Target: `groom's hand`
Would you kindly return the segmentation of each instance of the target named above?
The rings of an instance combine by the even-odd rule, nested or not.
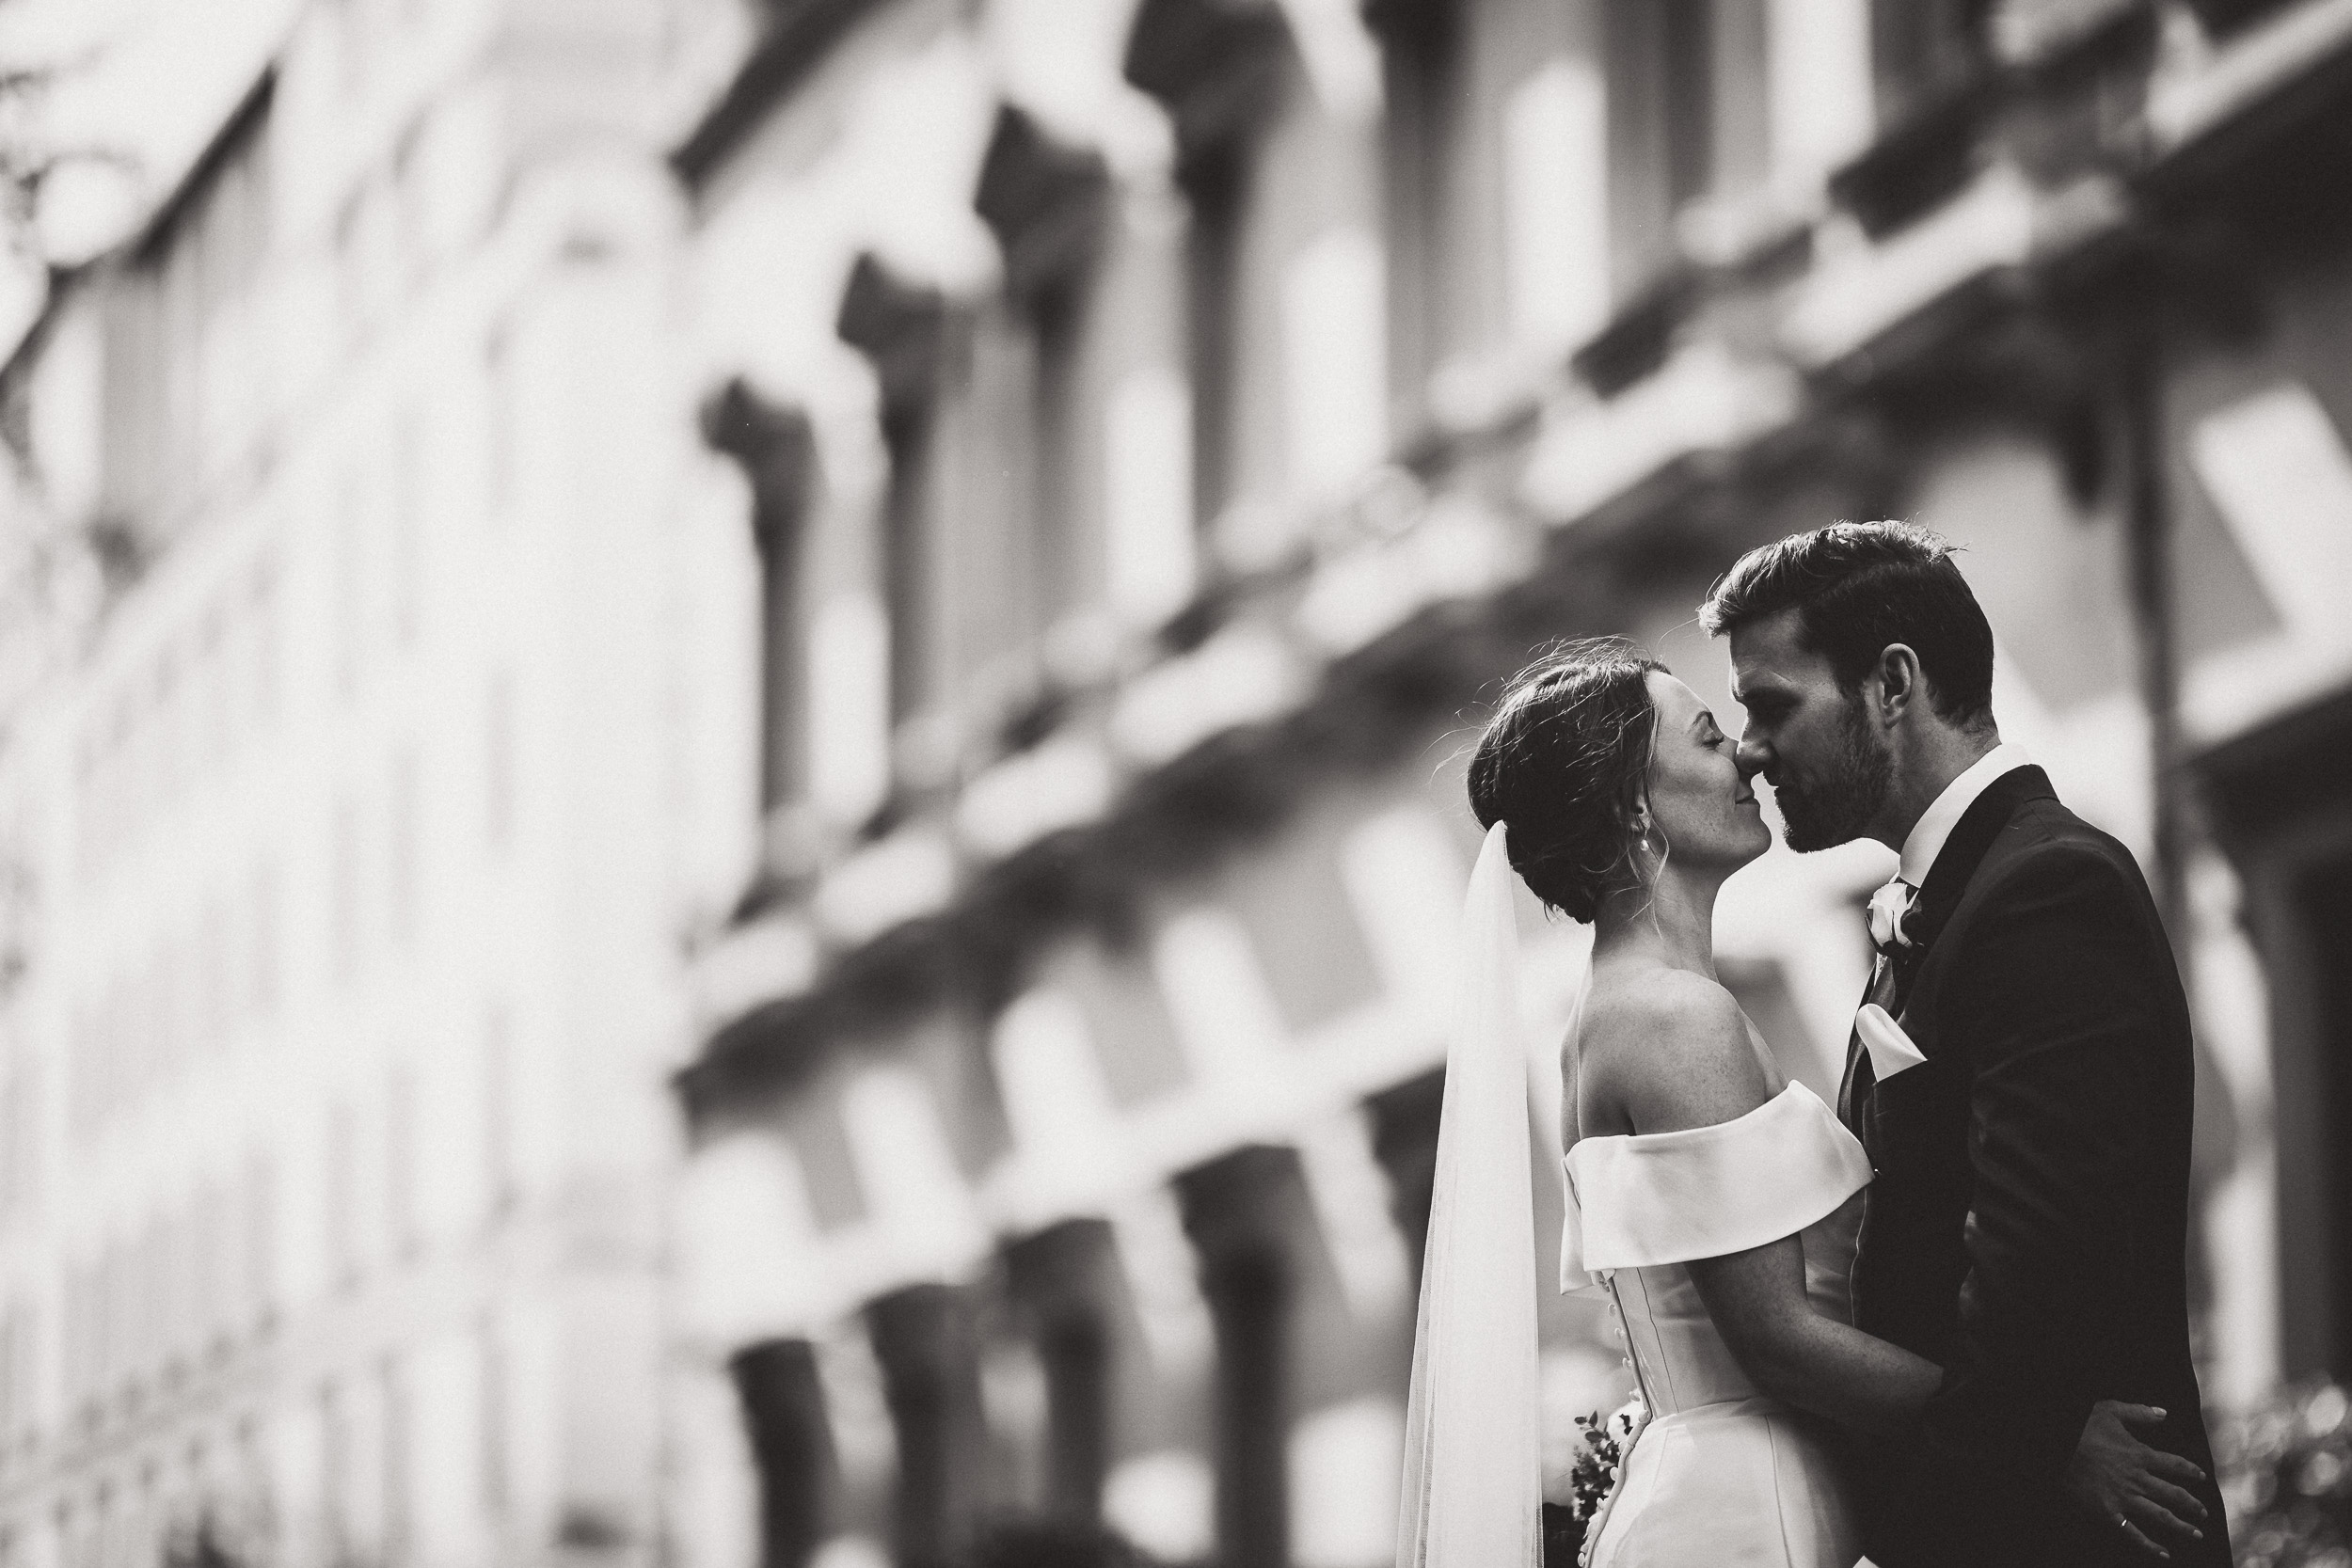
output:
[[[2066,1470],[2065,1486],[2071,1496],[2152,1557],[2169,1560],[2171,1548],[2185,1549],[2201,1539],[2207,1512],[2187,1488],[2203,1484],[2206,1475],[2188,1460],[2143,1443],[2128,1427],[2160,1423],[2167,1414],[2159,1408],[2102,1400],[2094,1407]]]

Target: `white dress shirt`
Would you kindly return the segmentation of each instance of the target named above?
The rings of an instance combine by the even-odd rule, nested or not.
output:
[[[2016,768],[2029,765],[2030,759],[2022,747],[2005,741],[1969,767],[1948,784],[1914,826],[1901,847],[1898,877],[1915,890],[1921,888],[1950,834],[1967,810],[1992,783]]]

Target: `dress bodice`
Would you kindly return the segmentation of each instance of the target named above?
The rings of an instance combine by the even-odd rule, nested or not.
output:
[[[1843,1321],[1850,1318],[1848,1283],[1869,1166],[1860,1145],[1813,1092],[1794,1082],[1765,1104],[1729,1122],[1672,1132],[1586,1137],[1565,1157],[1566,1219],[1561,1282],[1564,1291],[1608,1287],[1652,1418],[1757,1396],[1756,1389],[1715,1328],[1686,1265],[1688,1261],[1742,1251],[1795,1234],[1803,1243],[1808,1296],[1818,1311]]]

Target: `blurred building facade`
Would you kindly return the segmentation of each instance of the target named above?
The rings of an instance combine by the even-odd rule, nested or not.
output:
[[[650,130],[675,19],[658,4],[348,4],[310,5],[151,223],[123,249],[60,279],[47,315],[4,372],[12,449],[6,774],[10,950],[0,1068],[0,1560],[50,1567],[204,1560],[336,1563],[641,1560],[659,1530],[661,1213],[675,1126],[662,1088],[676,1026],[667,777],[676,626],[640,587],[657,577],[667,479],[693,450],[666,383],[660,333],[676,207]]]
[[[118,1564],[213,1545],[261,1561],[946,1564],[1005,1517],[1107,1523],[1165,1560],[1354,1568],[1389,1560],[1411,1317],[1437,1124],[1448,944],[1474,838],[1459,763],[1495,684],[1549,639],[1616,631],[1645,641],[1736,723],[1692,607],[1740,549],[1827,518],[1909,515],[1955,536],[2001,641],[1996,709],[2076,807],[2135,846],[2171,917],[2201,1023],[2200,1275],[2211,1402],[2225,1408],[2301,1372],[2352,1370],[2352,1052],[2341,1037],[2352,567],[2347,236],[2327,196],[2346,166],[2352,8],[2344,0],[319,0],[142,237],[71,278],[0,379],[15,485],[0,824],[0,1562]],[[1867,958],[1857,906],[1889,855],[1767,856],[1725,895],[1724,972],[1792,1073],[1829,1092]],[[1556,1246],[1555,1040],[1579,933],[1525,911],[1538,1245]],[[1594,1313],[1546,1300],[1547,1431],[1627,1392]]]
[[[2136,846],[2173,923],[2202,1024],[2197,1259],[2210,1396],[2225,1410],[2285,1376],[2345,1367],[2344,1087],[2333,995],[2346,642],[2345,261],[2324,190],[2341,168],[2352,7],[2296,4],[1156,0],[1093,6],[783,5],[673,159],[688,193],[706,436],[742,528],[759,820],[745,898],[698,949],[691,984],[708,1038],[680,1084],[695,1144],[680,1191],[680,1377],[727,1366],[751,1435],[741,1450],[712,1382],[680,1432],[686,1484],[758,1501],[759,1543],[711,1539],[711,1560],[946,1561],[1006,1512],[1104,1519],[1165,1558],[1336,1568],[1388,1560],[1415,1264],[1426,1217],[1445,945],[1471,842],[1457,767],[1484,696],[1542,640],[1624,631],[1721,700],[1724,659],[1691,625],[1709,580],[1743,547],[1836,517],[1911,515],[1957,538],[2001,641],[1998,713],[2077,807]],[[1761,862],[1725,895],[1725,972],[1796,1077],[1833,1080],[1865,960],[1854,907],[1888,857],[1861,848]],[[1614,1402],[1613,1353],[1571,1303],[1546,1309],[1548,1421]],[[1540,990],[1577,940],[1530,918]],[[1557,1215],[1537,1114],[1539,1227]]]

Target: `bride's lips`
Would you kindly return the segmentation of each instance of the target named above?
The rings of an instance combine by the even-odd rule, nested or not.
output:
[[[1757,798],[1753,791],[1743,791],[1735,797],[1735,804],[1741,804],[1760,807]]]

